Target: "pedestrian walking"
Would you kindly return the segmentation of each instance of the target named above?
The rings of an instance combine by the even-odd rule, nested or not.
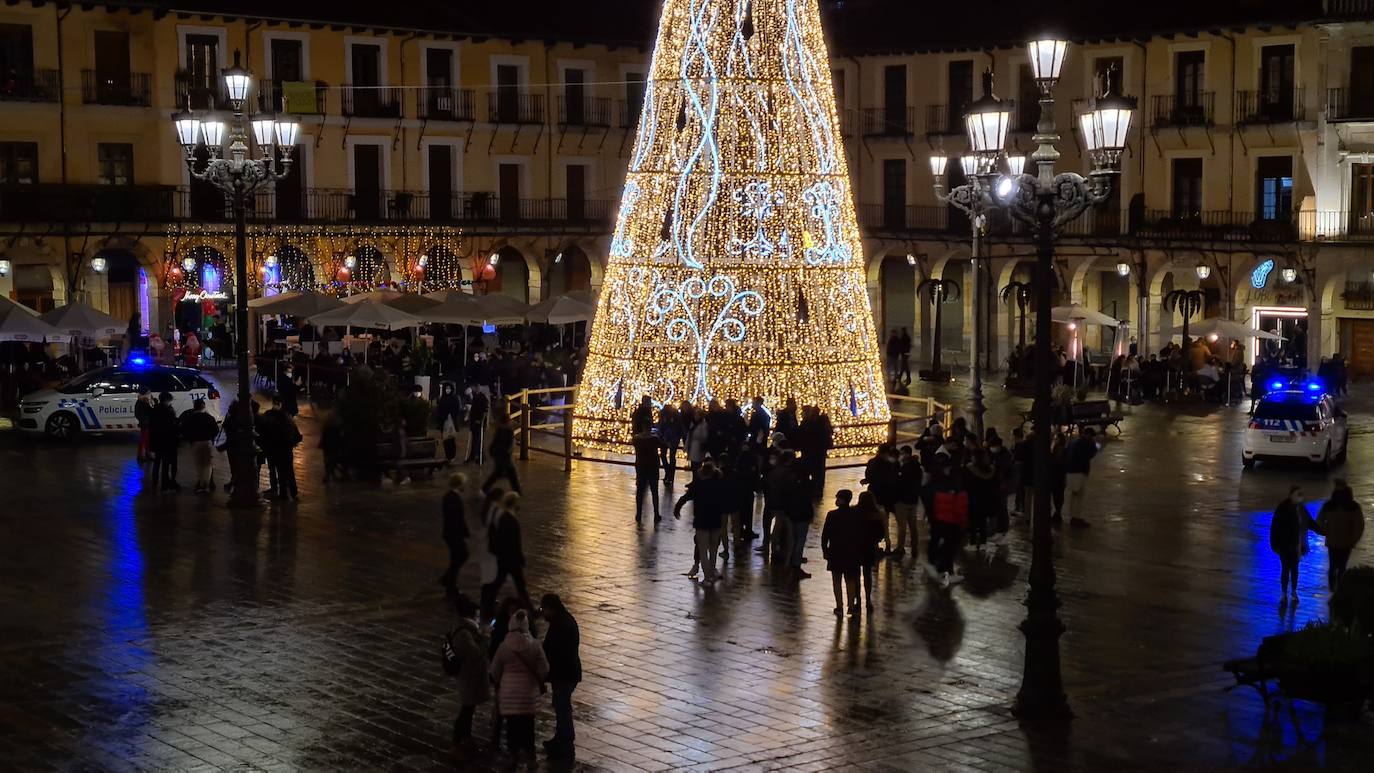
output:
[[[864,525],[851,506],[853,492],[844,488],[836,494],[834,509],[827,513],[822,529],[821,540],[822,555],[827,562],[827,569],[831,574],[835,605],[834,614],[838,617],[843,617],[847,607],[851,616],[860,616],[859,593],[859,576],[863,562],[864,538]]]
[[[456,458],[457,448],[458,428],[462,422],[462,405],[454,386],[451,382],[445,382],[441,387],[441,394],[436,404],[435,415],[435,420],[440,432],[446,461],[451,463]]]
[[[453,741],[455,745],[471,750],[472,740],[472,724],[477,706],[487,701],[490,697],[489,680],[489,661],[486,642],[477,619],[479,612],[478,606],[461,594],[454,599],[458,622],[446,638],[457,662],[456,671],[459,710],[453,731]]]
[[[343,463],[343,454],[346,440],[343,420],[337,410],[331,412],[322,424],[319,446],[323,455],[323,480],[326,484],[336,477],[348,478]]]
[[[488,527],[488,537],[489,549],[496,561],[496,575],[493,581],[484,585],[482,589],[482,606],[484,611],[492,608],[499,592],[508,577],[514,582],[518,597],[528,606],[529,596],[523,570],[526,562],[523,552],[521,525],[516,517],[520,495],[516,492],[509,492],[504,495],[494,520]]]
[[[214,441],[219,432],[219,424],[206,410],[206,402],[202,399],[195,399],[191,410],[184,412],[179,420],[182,437],[188,442],[195,474],[194,493],[205,494],[211,493],[213,447]]]
[[[892,548],[889,530],[889,521],[896,508],[897,492],[897,480],[899,472],[898,455],[895,449],[889,444],[884,444],[878,447],[877,452],[866,464],[864,477],[860,482],[868,486],[868,493],[882,515],[881,540],[884,544],[883,552],[891,552]],[[864,501],[864,497],[860,494],[860,502]]]
[[[677,407],[668,401],[660,411],[657,428],[659,447],[660,461],[663,471],[663,484],[670,489],[674,486],[677,454],[685,436],[684,417]]]
[[[302,437],[292,417],[285,409],[279,395],[274,395],[271,408],[263,413],[258,423],[259,442],[269,469],[269,496],[281,500],[299,498],[294,468],[294,448],[301,442]]]
[[[489,450],[493,463],[492,471],[482,486],[484,490],[488,488],[496,481],[503,478],[508,482],[510,492],[520,493],[521,489],[516,469],[513,463],[514,437],[513,424],[509,415],[502,410],[498,415]]]
[[[945,587],[962,581],[963,577],[955,571],[955,559],[963,543],[963,534],[968,525],[969,509],[968,493],[959,479],[955,468],[945,465],[932,481],[932,509],[930,516],[929,572]]]
[[[1333,594],[1337,589],[1352,552],[1362,537],[1365,527],[1363,513],[1345,479],[1336,479],[1330,499],[1320,508],[1316,522],[1316,531],[1324,537],[1328,553],[1328,587]]]
[[[763,480],[764,503],[762,540],[756,551],[768,562],[775,541],[784,544],[787,534],[787,505],[794,489],[800,485],[795,472],[795,454],[790,452],[782,453],[773,452],[770,456],[771,461]],[[786,560],[787,555],[784,551],[780,556]]]
[[[441,506],[442,526],[442,536],[447,547],[449,555],[449,564],[444,574],[439,578],[439,582],[449,594],[456,594],[458,589],[456,583],[457,577],[470,555],[468,544],[470,534],[465,517],[464,492],[466,485],[466,477],[459,472],[450,476],[448,489],[443,498]]]
[[[1286,605],[1288,601],[1288,592],[1291,587],[1294,605],[1299,602],[1297,590],[1300,560],[1308,551],[1307,532],[1314,524],[1303,504],[1303,496],[1300,487],[1292,486],[1288,495],[1276,507],[1271,520],[1269,539],[1271,548],[1280,559],[1282,603]]]
[[[697,578],[698,566],[704,570],[704,580],[709,583],[716,580],[716,558],[721,536],[726,495],[725,482],[719,475],[714,463],[708,461],[703,463],[696,476],[674,506],[674,518],[679,520],[682,507],[688,502],[693,503],[693,524],[695,545],[694,562],[688,577]]]
[[[812,576],[803,569],[805,545],[814,516],[815,508],[811,490],[805,485],[797,485],[790,488],[786,505],[788,525],[788,566],[794,580],[808,579]]]
[[[883,552],[881,545],[887,532],[887,515],[871,491],[859,493],[858,502],[854,509],[860,524],[861,543],[860,562],[865,604],[870,612],[874,607],[872,600],[873,590],[873,569]]]
[[[155,404],[148,387],[141,387],[134,408],[135,417],[140,434],[140,438],[137,453],[137,461],[141,464],[151,462],[153,458],[150,443],[149,420]]]
[[[972,454],[964,470],[968,484],[969,508],[968,543],[980,552],[984,549],[987,541],[989,524],[995,516],[995,503],[1000,494],[992,462],[986,450],[980,449]]]
[[[179,491],[181,488],[177,481],[177,449],[180,437],[179,421],[172,406],[173,398],[169,392],[161,392],[158,403],[149,413],[149,440],[154,459],[153,484],[164,491]]]
[[[660,439],[649,430],[633,435],[632,443],[634,454],[635,486],[635,523],[642,523],[642,503],[646,490],[652,499],[654,522],[661,521],[658,487],[658,476],[662,462],[660,455]]]
[[[490,404],[488,397],[482,388],[469,386],[467,390],[468,398],[467,422],[469,431],[469,452],[464,463],[476,463],[479,467],[483,464],[484,440],[484,431]]]
[[[543,743],[549,758],[569,760],[575,758],[575,733],[572,716],[572,694],[583,676],[580,655],[580,633],[575,619],[556,594],[545,594],[541,600],[540,612],[547,626],[542,646],[548,662],[548,680],[551,686],[553,707],[555,714],[555,731],[552,738]]]
[[[1014,500],[1012,514],[1019,517],[1025,515],[1028,492],[1033,497],[1034,474],[1032,465],[1033,447],[1029,436],[1020,428],[1013,429],[1011,455],[1013,464],[1014,490]]]
[[[918,505],[921,501],[924,476],[924,469],[910,446],[903,446],[899,453],[897,474],[895,484],[895,514],[897,522],[897,545],[892,554],[899,559],[905,555],[909,534],[909,542],[913,556],[918,556]]]
[[[1066,445],[1064,455],[1065,486],[1068,497],[1068,507],[1071,525],[1082,528],[1090,525],[1086,518],[1085,500],[1092,460],[1099,450],[1093,427],[1086,427],[1081,430],[1080,434]]]
[[[491,678],[497,689],[498,709],[506,730],[507,748],[518,764],[520,756],[525,756],[531,766],[535,761],[534,719],[539,707],[543,683],[549,672],[549,663],[542,647],[531,635],[529,615],[525,609],[518,609],[510,618],[508,630],[489,666]]]

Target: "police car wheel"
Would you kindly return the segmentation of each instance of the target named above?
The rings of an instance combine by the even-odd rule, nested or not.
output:
[[[1254,467],[1255,463],[1255,458],[1242,458],[1242,464],[1244,469],[1250,469]]]
[[[46,423],[46,432],[49,437],[58,440],[72,440],[80,430],[77,418],[74,414],[66,411],[60,411],[50,416]]]

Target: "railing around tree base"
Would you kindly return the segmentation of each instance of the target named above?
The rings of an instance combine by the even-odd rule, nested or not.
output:
[[[528,460],[531,451],[563,458],[564,471],[571,471],[574,459],[603,463],[633,466],[633,460],[584,456],[573,441],[572,428],[576,387],[555,387],[540,389],[526,389],[503,397],[504,409],[513,421],[517,422],[516,441],[520,460]],[[888,395],[892,410],[892,419],[889,425],[888,441],[896,443],[912,441],[920,437],[925,428],[934,422],[948,428],[955,410],[952,405],[937,402],[934,398]],[[559,449],[542,447],[530,441],[537,435],[559,439]],[[832,469],[862,466],[837,459],[841,463],[829,465]]]

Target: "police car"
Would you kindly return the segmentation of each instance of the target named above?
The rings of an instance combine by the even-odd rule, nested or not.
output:
[[[1346,416],[1319,382],[1308,381],[1291,384],[1276,382],[1270,385],[1270,390],[1259,402],[1244,434],[1242,460],[1244,467],[1251,468],[1257,460],[1302,460],[1328,466],[1344,461],[1347,450],[1348,431]]]
[[[18,428],[27,433],[43,433],[56,439],[69,440],[84,432],[138,432],[138,425],[135,416],[135,407],[140,391],[146,388],[156,400],[163,391],[173,396],[172,407],[178,415],[192,408],[195,400],[205,399],[207,412],[220,420],[220,388],[197,369],[148,365],[145,359],[135,356],[125,365],[92,370],[57,388],[36,391],[21,398]]]

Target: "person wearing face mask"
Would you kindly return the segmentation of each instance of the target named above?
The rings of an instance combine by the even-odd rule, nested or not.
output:
[[[1286,605],[1288,601],[1288,592],[1291,587],[1294,605],[1298,603],[1298,571],[1301,558],[1307,551],[1307,531],[1315,525],[1303,504],[1302,490],[1297,486],[1292,486],[1288,495],[1277,506],[1272,516],[1269,536],[1270,546],[1281,561],[1280,587],[1283,594],[1281,603]]]

